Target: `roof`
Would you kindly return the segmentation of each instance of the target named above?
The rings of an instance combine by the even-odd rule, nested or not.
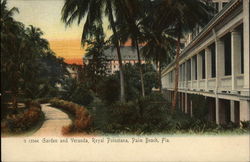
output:
[[[138,59],[136,49],[131,48],[131,46],[123,46],[120,48],[122,59],[123,60],[136,60]],[[116,48],[109,48],[104,51],[104,54],[108,60],[118,60],[118,58]],[[84,59],[92,59],[92,56],[84,56]]]

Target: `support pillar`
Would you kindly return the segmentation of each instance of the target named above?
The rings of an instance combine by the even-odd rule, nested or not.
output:
[[[240,102],[240,121],[249,121],[250,119],[250,101],[242,100]]]
[[[211,78],[211,62],[212,64],[211,59],[211,50],[210,48],[206,48],[205,51],[205,61],[206,59],[205,64],[205,69],[206,69],[205,74],[206,78],[205,76],[206,79],[205,84],[205,90],[208,91],[208,79]]]
[[[250,22],[249,11],[250,9],[249,4],[249,0],[243,0],[243,32],[244,50],[244,87],[243,85],[244,90],[242,94],[245,95],[250,96],[250,64],[250,49],[249,45],[250,43],[249,36],[250,28],[249,30]]]
[[[187,113],[188,103],[188,95],[189,94],[185,93],[185,108],[184,112]]]
[[[232,53],[231,57],[232,67],[232,89],[233,93],[236,93],[237,87],[236,80],[237,82],[236,78],[237,76],[240,72],[241,65],[240,61],[241,45],[241,34],[239,32],[235,31],[234,31],[232,32],[231,33],[231,37]]]
[[[224,76],[225,72],[225,70],[224,65],[225,67],[224,54],[225,50],[224,49],[224,41],[220,39],[216,41],[216,88],[217,92],[219,87],[220,87],[220,81],[222,76]]]
[[[199,89],[200,85],[199,83],[202,78],[202,58],[201,54],[198,54],[197,57],[197,89]]]
[[[197,57],[195,56],[191,58],[191,89],[195,89],[196,87],[193,86],[193,82],[195,79],[195,64],[194,57]]]
[[[182,112],[185,112],[185,93],[182,93]]]
[[[190,115],[192,118],[193,114],[193,103],[191,99],[190,100]]]
[[[235,101],[232,101],[231,99],[230,104],[230,118],[231,122],[235,122]]]
[[[188,68],[187,70],[188,66],[188,62],[186,61],[184,65],[185,73],[184,71],[185,75],[185,86],[186,88],[184,89],[188,89]]]
[[[216,106],[215,104],[216,112],[215,110],[216,120],[216,124],[219,124],[219,99],[220,98],[216,97],[216,104],[215,102]]]

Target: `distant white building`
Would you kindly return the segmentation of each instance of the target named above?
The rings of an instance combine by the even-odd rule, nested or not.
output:
[[[110,48],[104,51],[104,56],[108,62],[107,69],[108,74],[113,74],[114,72],[119,70],[119,64],[118,59],[117,52],[115,48],[113,49]],[[124,64],[129,63],[133,65],[134,64],[138,62],[137,52],[130,47],[128,46],[123,46],[119,49],[121,50],[122,62]],[[85,56],[83,58],[84,65],[85,64],[87,65],[92,58],[93,57],[89,57]],[[143,57],[141,57],[141,60],[142,64],[146,62],[145,61]]]

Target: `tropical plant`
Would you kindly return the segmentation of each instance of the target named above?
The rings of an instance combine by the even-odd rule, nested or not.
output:
[[[158,31],[155,30],[157,29],[149,29],[146,27],[144,27],[144,34],[145,44],[141,49],[143,55],[146,60],[154,62],[155,65],[158,72],[158,80],[160,93],[162,91],[161,76],[162,70],[164,66],[165,66],[172,61],[173,57],[173,41],[172,37],[169,37],[162,32]]]
[[[213,12],[213,8],[209,7],[211,6],[206,4],[209,2],[206,0],[188,0],[190,1],[182,0],[158,0],[157,2],[156,0],[155,17],[157,18],[156,23],[156,25],[160,31],[170,31],[168,30],[174,31],[176,38],[176,45],[175,68],[175,78],[174,93],[174,97],[172,101],[172,105],[173,109],[175,109],[177,100],[178,84],[179,76],[179,62],[181,38],[185,32],[190,31],[196,26],[199,25],[204,25],[212,16]]]
[[[141,42],[142,36],[141,29],[140,29],[142,24],[141,23],[143,16],[143,11],[144,9],[142,3],[144,2],[137,0],[127,0],[125,1],[121,1],[122,5],[122,12],[118,12],[120,13],[117,18],[118,30],[117,32],[121,41],[122,44],[124,44],[130,40],[131,42],[132,47],[136,49],[138,61],[140,77],[141,89],[141,93],[144,98],[145,96],[145,91],[143,73],[141,60],[140,47],[139,43]]]
[[[83,84],[87,84],[92,90],[96,92],[98,90],[96,90],[98,82],[102,81],[103,77],[105,77],[108,73],[107,69],[107,65],[108,61],[104,53],[104,51],[108,48],[108,44],[109,42],[104,40],[105,36],[103,32],[103,29],[99,27],[93,27],[92,30],[94,36],[91,40],[87,40],[88,46],[86,50],[85,57],[84,59],[88,59],[88,63],[83,66],[83,73],[80,74],[85,76],[81,79]]]
[[[43,33],[40,29],[33,26],[25,27],[22,23],[17,21],[13,18],[13,14],[19,10],[15,7],[9,10],[7,7],[7,0],[1,0],[1,79],[1,89],[3,99],[7,94],[11,95],[13,108],[17,109],[18,98],[23,97],[31,98],[33,99],[46,96],[48,93],[57,91],[56,84],[63,80],[63,79],[67,73],[66,65],[62,59],[56,57],[49,47],[48,41],[42,38]],[[9,102],[5,98],[3,102]]]
[[[108,18],[110,26],[114,35],[114,47],[116,48],[118,57],[120,78],[120,99],[123,103],[125,100],[125,89],[123,69],[122,60],[120,49],[120,43],[119,38],[117,32],[117,26],[115,21],[117,17],[118,13],[120,15],[121,10],[122,6],[122,0],[118,0],[114,1],[110,0],[101,0],[103,1],[95,0],[87,0],[83,1],[79,0],[65,0],[64,7],[63,5],[62,12],[62,19],[64,23],[65,21],[66,26],[70,25],[74,21],[76,20],[79,24],[83,18],[87,18],[84,24],[82,36],[82,44],[84,44],[87,39],[88,38],[92,36],[91,28],[95,25],[96,26],[101,26],[102,24],[104,15]]]

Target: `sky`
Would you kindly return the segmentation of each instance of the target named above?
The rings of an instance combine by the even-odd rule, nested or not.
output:
[[[82,64],[82,58],[84,54],[84,50],[81,46],[80,40],[82,33],[83,22],[78,26],[76,23],[71,25],[72,26],[66,28],[64,23],[61,20],[61,10],[64,4],[64,0],[7,0],[7,4],[9,8],[16,7],[19,9],[19,14],[15,14],[14,18],[18,21],[20,21],[26,25],[26,26],[31,25],[38,27],[45,33],[43,37],[49,41],[51,49],[55,52],[57,56],[63,57],[67,63],[73,63]]]

